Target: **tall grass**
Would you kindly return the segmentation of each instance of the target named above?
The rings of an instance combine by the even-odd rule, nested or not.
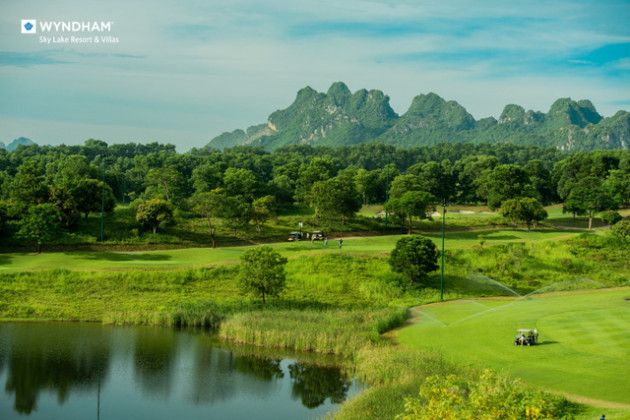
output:
[[[372,386],[357,397],[345,403],[334,415],[336,420],[353,419],[371,419],[396,418],[406,413],[408,419],[442,418],[462,418],[467,412],[459,409],[474,407],[475,416],[464,418],[526,418],[522,416],[502,415],[506,410],[528,412],[530,406],[542,412],[552,412],[554,416],[533,418],[560,418],[571,419],[581,412],[585,412],[585,407],[567,401],[564,397],[534,390],[526,386],[521,382],[510,379],[504,374],[488,371],[482,372],[447,360],[437,351],[426,352],[404,347],[366,346],[356,355],[357,377]],[[449,399],[450,392],[457,392],[455,400],[460,404],[453,404]],[[492,379],[491,386],[484,386],[480,393],[477,384],[487,384],[488,377]],[[441,383],[451,383],[447,388],[436,386]],[[438,410],[443,415],[435,415]],[[417,398],[420,390],[421,399]],[[477,404],[480,400],[484,404]]]
[[[630,284],[630,246],[611,235],[584,234],[566,241],[543,241],[532,243],[513,243],[482,248],[478,246],[465,250],[454,250],[446,254],[446,267],[449,278],[447,283],[449,291],[454,292],[453,298],[474,295],[481,296],[490,296],[499,294],[509,294],[508,290],[501,290],[492,280],[499,282],[511,288],[521,295],[539,291],[553,291],[623,286]]]
[[[377,310],[360,310],[356,309],[346,310],[276,310],[238,314],[225,321],[220,327],[219,334],[223,339],[262,347],[278,347],[296,350],[351,356],[359,349],[369,344],[381,342],[380,334],[388,329],[401,325],[406,318],[406,308],[386,308]]]
[[[229,314],[244,311],[243,305],[256,307],[256,301],[243,301],[237,286],[237,266],[219,266],[214,268],[176,269],[172,270],[80,271],[61,269],[0,273],[0,319],[31,319],[101,321],[117,323],[144,323],[168,325],[190,324],[213,327]],[[543,291],[621,286],[630,284],[630,247],[610,236],[587,234],[564,241],[543,241],[449,250],[446,255],[444,290],[446,300],[474,296],[499,296],[511,294],[497,283],[503,284],[521,294]],[[280,298],[269,303],[276,309],[300,309],[371,308],[389,306],[412,306],[440,300],[440,272],[431,273],[425,285],[411,289],[403,275],[392,272],[386,258],[376,257],[362,257],[332,253],[291,258],[286,266],[287,284]]]
[[[378,419],[393,418],[404,411],[405,398],[416,396],[420,387],[428,376],[437,374],[446,375],[457,372],[461,375],[465,370],[446,360],[437,352],[424,352],[408,348],[387,346],[378,346],[370,345],[359,350],[355,358],[356,372],[355,376],[370,387],[353,399],[343,404],[340,410],[333,414],[336,420],[353,419]]]

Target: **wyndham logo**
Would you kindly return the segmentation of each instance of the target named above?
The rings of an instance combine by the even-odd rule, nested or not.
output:
[[[21,33],[24,34],[33,34],[37,33],[37,21],[33,19],[22,19],[21,22]]]
[[[114,22],[110,21],[39,21],[39,29],[41,33],[52,32],[111,32]],[[37,33],[37,20],[31,19],[23,19],[21,22],[21,32],[24,34],[30,34]]]

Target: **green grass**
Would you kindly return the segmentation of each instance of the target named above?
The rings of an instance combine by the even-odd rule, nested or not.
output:
[[[471,365],[492,368],[525,379],[528,383],[593,399],[630,404],[630,395],[627,391],[630,386],[630,366],[627,362],[630,351],[630,303],[625,299],[630,298],[630,288],[540,296],[509,301],[474,300],[432,305],[418,308],[420,322],[399,332],[398,339],[401,344],[418,349],[438,349],[447,357],[467,362]],[[529,348],[512,345],[517,328],[538,328],[542,345]]]
[[[35,319],[95,321],[123,324],[222,326],[226,338],[254,344],[339,353],[349,355],[359,353],[357,374],[374,386],[347,405],[356,411],[341,410],[340,418],[390,418],[401,412],[405,397],[415,396],[428,373],[467,375],[467,369],[446,363],[433,352],[398,349],[392,354],[379,342],[378,333],[400,322],[399,308],[439,301],[440,292],[440,272],[431,273],[424,288],[410,288],[402,275],[391,272],[386,256],[401,236],[347,237],[341,250],[333,239],[326,248],[321,242],[277,243],[270,245],[287,257],[287,287],[279,298],[270,300],[263,311],[260,303],[239,296],[236,279],[239,256],[247,247],[196,248],[135,252],[87,252],[28,254],[4,254],[0,256],[0,319]],[[549,285],[562,280],[561,290],[628,284],[630,269],[627,245],[602,231],[588,235],[560,229],[522,230],[495,230],[451,232],[447,236],[445,299],[510,295],[509,291],[494,281],[502,282],[522,294],[539,289],[550,290]],[[461,306],[441,322],[448,323],[479,313],[479,303]],[[505,301],[485,300],[484,306],[504,305]],[[441,234],[426,235],[440,245]],[[480,245],[479,234],[484,236],[485,246]],[[406,376],[402,372],[426,372]]]
[[[257,313],[246,313],[235,315],[222,324],[219,333],[222,338],[230,341],[264,347],[277,347],[298,350],[352,356],[361,348],[382,341],[379,334],[402,324],[406,318],[406,308],[389,308],[377,310],[304,310],[264,311]]]
[[[258,233],[252,223],[240,228],[236,232],[219,222],[216,239],[219,246],[229,246],[237,244],[246,244],[252,241],[263,242],[283,241],[290,231],[298,229],[298,224],[303,223],[303,231],[323,230],[339,234],[357,232],[385,233],[385,217],[373,218],[377,213],[383,210],[383,205],[369,205],[363,207],[354,219],[349,220],[344,224],[338,221],[324,223],[316,219],[311,209],[297,207],[286,210],[281,214],[267,222],[262,233]],[[205,219],[194,216],[186,212],[180,212],[176,225],[160,227],[158,234],[143,232],[136,226],[134,210],[128,205],[119,205],[113,214],[105,215],[105,246],[144,248],[158,244],[172,247],[191,246],[208,246],[210,242]],[[484,206],[457,206],[447,207],[446,220],[449,231],[467,231],[485,229],[505,228],[508,224],[500,215]],[[99,214],[92,214],[86,219],[82,218],[73,233],[66,233],[59,236],[51,243],[44,245],[44,249],[53,247],[99,246],[101,221]],[[546,207],[550,217],[544,222],[544,226],[560,226],[586,229],[589,218],[579,217],[574,220],[570,214],[562,214],[560,205]],[[430,220],[414,220],[414,231],[441,232],[442,218],[438,216]],[[21,246],[30,249],[35,249],[35,245],[26,243],[17,237],[4,237],[4,250],[9,251]],[[391,233],[401,230],[390,216],[387,231]],[[15,233],[17,225],[11,222],[8,230]],[[604,226],[597,217],[594,221],[594,226]],[[621,214],[630,215],[630,210],[625,210]]]
[[[119,270],[142,269],[175,269],[203,267],[238,263],[241,253],[254,245],[215,248],[193,248],[132,252],[90,251],[27,253],[7,253],[0,255],[0,272],[5,272],[70,268],[74,270]],[[269,245],[285,256],[292,258],[301,256],[325,253],[334,254],[344,254],[358,256],[387,256],[401,235],[383,236],[345,238],[343,247],[339,249],[337,238],[330,237],[327,248],[321,241],[313,243],[305,241],[295,243],[280,242]],[[464,248],[479,244],[479,235],[483,235],[487,245],[502,244],[509,242],[529,242],[545,240],[557,240],[578,236],[578,232],[562,230],[545,229],[528,231],[503,229],[468,232],[447,232],[446,245],[448,249]],[[425,235],[430,238],[441,247],[441,234],[430,233]]]

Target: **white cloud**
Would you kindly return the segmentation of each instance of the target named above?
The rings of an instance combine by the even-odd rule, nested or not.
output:
[[[299,88],[309,85],[321,91],[337,80],[345,81],[352,90],[379,88],[391,97],[392,105],[398,113],[404,113],[416,94],[432,91],[463,104],[475,117],[498,116],[505,104],[515,103],[544,112],[557,97],[590,98],[603,114],[612,114],[620,91],[630,86],[605,68],[590,67],[577,55],[611,43],[630,42],[630,30],[623,22],[630,6],[607,1],[594,8],[590,2],[560,1],[535,1],[526,5],[499,1],[466,2],[462,0],[437,2],[397,1],[303,1],[270,0],[263,3],[251,0],[221,1],[156,1],[89,3],[67,0],[52,3],[39,0],[11,3],[0,18],[0,50],[21,53],[47,52],[50,60],[27,68],[0,66],[0,115],[17,130],[19,121],[36,120],[42,128],[34,140],[44,143],[56,141],[67,131],[84,137],[88,128],[123,139],[126,129],[131,140],[144,130],[152,135],[181,135],[181,145],[210,138],[222,132],[262,122],[273,110],[289,106]],[[120,44],[63,48],[52,51],[19,34],[16,22],[25,17],[55,20],[113,20]],[[1,128],[0,141],[27,134]],[[616,63],[616,71],[628,71],[627,58]],[[72,123],[81,129],[71,130]]]

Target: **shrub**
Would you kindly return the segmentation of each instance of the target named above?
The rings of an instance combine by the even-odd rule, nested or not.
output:
[[[612,228],[614,233],[616,234],[620,237],[625,240],[629,237],[630,233],[630,221],[626,220],[621,220],[616,223]]]
[[[520,380],[511,380],[492,371],[486,369],[476,381],[465,381],[453,375],[442,376],[436,375],[429,377],[420,388],[419,397],[406,399],[405,412],[398,417],[406,420],[434,418],[445,419],[496,419],[500,418],[511,419],[545,419],[574,418],[579,406],[567,401],[564,397],[538,391],[534,391],[524,386]]]
[[[616,211],[612,210],[609,210],[605,211],[600,214],[600,218],[605,222],[612,227],[614,225],[618,222],[622,220],[624,218]]]

